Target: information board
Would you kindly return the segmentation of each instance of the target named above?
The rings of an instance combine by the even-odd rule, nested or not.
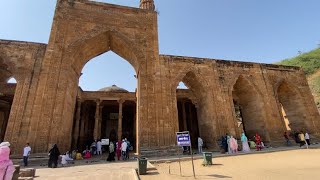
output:
[[[101,139],[101,144],[104,145],[109,145],[109,139]]]
[[[177,145],[180,146],[191,146],[190,136],[189,132],[177,132],[176,135],[177,141]]]

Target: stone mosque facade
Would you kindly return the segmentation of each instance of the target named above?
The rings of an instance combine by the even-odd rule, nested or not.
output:
[[[266,144],[274,146],[283,144],[283,131],[308,131],[313,139],[320,138],[320,117],[302,69],[297,67],[213,59],[166,55],[159,54],[157,15],[153,0],[140,0],[140,8],[135,8],[84,0],[58,0],[48,44],[5,40],[0,40],[0,140],[9,141],[12,145],[12,154],[19,154],[26,142],[30,142],[34,153],[45,153],[55,143],[63,151],[77,148],[82,149],[94,139],[106,138],[115,140],[126,137],[134,144],[134,150],[142,156],[153,152],[167,154],[173,152],[176,146],[175,133],[179,131],[190,131],[192,142],[195,146],[198,135],[202,137],[208,149],[217,150],[219,138],[227,133],[239,138],[243,131],[250,139],[258,132]],[[130,63],[136,72],[137,88],[135,92],[129,92],[115,85],[94,92],[84,91],[78,86],[82,70],[85,64],[95,57],[111,50]],[[189,89],[177,89],[179,82],[183,82]],[[7,82],[12,76],[18,81],[15,85]]]

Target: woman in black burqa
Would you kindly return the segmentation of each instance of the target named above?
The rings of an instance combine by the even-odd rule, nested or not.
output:
[[[53,168],[56,168],[58,163],[58,159],[60,155],[60,152],[56,144],[55,143],[51,149],[50,148],[49,154],[49,158],[48,167],[51,168],[52,168],[52,164],[54,164]]]

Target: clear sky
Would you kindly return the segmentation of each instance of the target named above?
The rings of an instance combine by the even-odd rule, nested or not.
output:
[[[158,20],[160,53],[165,54],[200,57],[268,63],[274,62],[297,55],[298,51],[306,52],[315,48],[320,44],[320,9],[320,0],[270,0],[266,1],[248,0],[155,0],[156,8],[159,13]],[[0,39],[7,39],[47,43],[49,38],[56,0],[0,0]],[[83,70],[83,74],[80,80],[81,88],[88,90],[95,90],[114,84],[134,92],[136,86],[135,73],[130,64],[113,53],[108,52],[87,63]],[[140,0],[99,0],[103,2],[138,7]]]

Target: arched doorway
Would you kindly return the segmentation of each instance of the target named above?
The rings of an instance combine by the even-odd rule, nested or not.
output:
[[[6,131],[10,113],[13,102],[15,91],[17,83],[16,79],[13,77],[12,77],[11,73],[4,69],[0,69],[0,74],[3,75],[0,79],[0,139],[1,143],[4,139],[4,138]]]
[[[198,117],[197,113],[197,109],[194,103],[191,99],[195,99],[194,98],[193,92],[188,89],[184,84],[183,82],[180,82],[176,92],[177,94],[177,108],[178,112],[179,130],[180,132],[185,131],[189,131],[191,137],[191,141],[193,148],[197,148],[197,139],[199,136]]]
[[[307,127],[304,121],[305,119],[305,113],[304,115],[305,110],[300,96],[298,92],[290,84],[284,81],[282,82],[281,82],[277,89],[277,95],[279,103],[279,108],[280,108],[283,119],[284,127],[285,125],[286,130],[291,131],[297,131],[306,130]]]
[[[244,77],[240,76],[237,80],[233,87],[232,95],[233,99],[234,111],[235,119],[238,126],[238,135],[240,138],[240,133],[245,132],[249,139],[253,139],[256,133],[259,133],[263,140],[264,141],[268,140],[268,136],[265,130],[266,126],[265,123],[266,117],[264,108],[264,104],[263,100],[257,91]]]
[[[111,141],[115,141],[123,138],[127,138],[135,148],[135,142],[136,144],[138,135],[136,131],[137,118],[136,114],[137,108],[136,104],[138,95],[137,92],[139,87],[135,85],[130,92],[111,84],[100,85],[101,89],[86,91],[80,88],[78,92],[74,120],[73,140],[72,144],[73,148],[85,148],[85,145],[89,145],[93,140],[108,139]],[[105,32],[93,37],[86,39],[82,42],[76,42],[70,49],[71,54],[73,61],[72,67],[78,72],[83,71],[79,74],[85,75],[86,65],[91,63],[93,59],[110,54],[124,60],[132,69],[129,78],[124,78],[127,82],[130,77],[136,82],[139,80],[136,72],[139,68],[136,53],[139,54],[130,45],[130,41],[120,35],[116,32]],[[103,76],[104,79],[116,79],[118,75],[112,74],[111,75]],[[122,69],[117,65],[112,65],[112,68],[116,67],[117,71],[121,72]],[[125,69],[122,74],[129,74]],[[77,53],[78,50],[83,53]],[[102,45],[97,47],[96,44]],[[103,57],[101,61],[105,61]],[[94,73],[98,73],[96,69]],[[78,82],[81,82],[80,77]],[[102,87],[110,86],[106,88]]]
[[[187,130],[191,132],[191,136],[193,147],[197,146],[197,137],[199,136],[203,139],[204,143],[204,147],[212,149],[216,147],[216,138],[217,138],[214,126],[215,121],[213,115],[212,104],[210,90],[209,88],[206,88],[204,80],[193,71],[190,71],[176,78],[180,80],[175,84],[176,95],[177,113],[177,119],[179,130]],[[182,89],[177,89],[179,82],[183,82],[186,88]]]

